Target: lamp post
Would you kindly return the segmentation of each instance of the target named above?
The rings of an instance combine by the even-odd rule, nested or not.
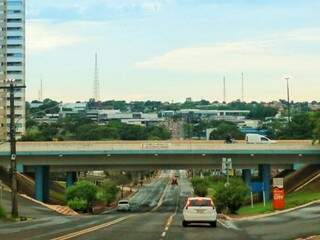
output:
[[[19,86],[15,84],[15,80],[13,79],[8,79],[3,86],[0,86],[0,90],[1,89],[9,90],[10,96],[10,125],[9,129],[10,145],[10,165],[11,187],[11,196],[12,208],[11,213],[12,217],[17,217],[18,215],[17,189],[16,168],[16,144],[15,131],[16,133],[15,124],[15,114],[14,97],[14,93],[15,89],[21,89],[26,87],[25,85],[21,85]]]

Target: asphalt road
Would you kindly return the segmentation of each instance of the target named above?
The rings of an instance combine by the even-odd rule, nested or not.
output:
[[[8,240],[29,239],[40,240],[44,239],[59,240],[73,239],[82,240],[86,239],[95,240],[120,240],[124,239],[129,240],[141,240],[168,239],[177,240],[228,239],[258,239],[267,240],[277,239],[281,240],[294,239],[320,233],[320,206],[316,205],[304,208],[296,211],[265,218],[253,220],[246,220],[234,222],[219,220],[217,228],[212,228],[206,225],[192,225],[186,228],[181,226],[182,218],[181,209],[184,204],[185,198],[192,194],[192,188],[186,176],[184,171],[167,171],[162,174],[160,178],[140,189],[138,193],[131,198],[130,202],[133,207],[133,211],[129,213],[119,213],[115,211],[107,212],[101,215],[95,216],[66,217],[60,216],[52,216],[45,218],[41,218],[30,222],[11,224],[4,224],[0,225],[0,239],[4,239]],[[179,175],[179,186],[172,186],[170,183],[171,175]]]

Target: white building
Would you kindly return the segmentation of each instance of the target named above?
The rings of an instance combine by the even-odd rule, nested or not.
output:
[[[244,120],[250,112],[251,111],[245,110],[212,110],[192,109],[182,109],[176,113],[180,114],[185,117],[190,116],[197,118],[205,119],[206,118],[212,120],[221,120],[235,122],[239,122]]]
[[[1,26],[0,37],[0,69],[0,84],[4,85],[5,80],[14,79],[17,85],[25,85],[25,0],[0,0],[0,22]],[[16,89],[15,94],[16,132],[16,137],[20,138],[25,131],[25,89]],[[0,97],[0,112],[1,110],[0,118],[1,136],[2,140],[5,139],[8,131],[9,117],[9,93],[6,94],[3,90],[1,90]]]

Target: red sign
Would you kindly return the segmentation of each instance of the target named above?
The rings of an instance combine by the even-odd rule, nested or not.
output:
[[[285,207],[285,193],[283,188],[279,188],[275,187],[273,189],[273,208],[276,210],[284,209]]]

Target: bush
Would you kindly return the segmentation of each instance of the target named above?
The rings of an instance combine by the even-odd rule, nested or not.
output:
[[[87,200],[76,197],[75,198],[68,201],[68,206],[74,210],[77,211],[83,212],[87,210],[88,203]]]
[[[205,178],[196,177],[192,179],[192,185],[194,189],[194,192],[197,196],[204,197],[208,194],[209,180]]]
[[[5,211],[1,205],[0,206],[0,219],[5,217],[6,215]]]
[[[84,200],[88,203],[87,204],[86,208],[89,208],[96,199],[96,197],[98,189],[93,183],[86,181],[80,181],[75,184],[77,185],[72,186],[67,189],[66,196],[68,202],[71,200],[80,199]]]
[[[236,213],[237,210],[243,205],[244,205],[249,193],[249,190],[246,184],[239,178],[231,178],[230,181],[230,185],[226,187],[224,182],[221,182],[217,183],[215,196],[214,197],[216,201],[216,205],[217,209],[220,212],[231,213]]]
[[[119,191],[119,189],[116,184],[116,183],[110,180],[105,180],[102,184],[100,188],[100,190],[97,195],[97,197],[100,201],[101,200],[107,204],[109,204],[115,201],[117,195]]]

